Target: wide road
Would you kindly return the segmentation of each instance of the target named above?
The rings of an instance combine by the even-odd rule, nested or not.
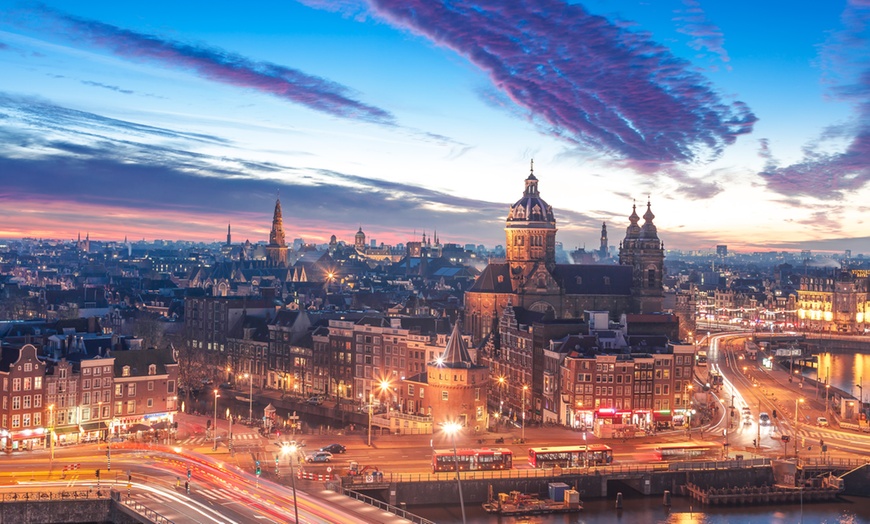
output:
[[[734,404],[734,418],[730,409],[719,410],[724,415],[712,425],[713,431],[724,441],[724,430],[728,430],[728,439],[732,446],[754,449],[761,453],[773,456],[798,456],[803,459],[823,460],[842,458],[862,458],[870,454],[870,435],[831,427],[820,427],[817,422],[818,417],[826,416],[824,390],[820,393],[814,388],[803,388],[801,381],[789,376],[788,371],[779,368],[767,369],[759,361],[746,359],[742,350],[746,334],[725,333],[711,336],[709,342],[709,367],[722,373],[724,384],[716,393],[721,404],[727,408]],[[762,412],[770,415],[770,425],[759,425],[759,416]],[[744,407],[752,414],[747,420],[743,416]],[[783,434],[788,438],[788,442],[782,441]],[[828,447],[825,453],[821,444]]]
[[[19,492],[52,488],[68,490],[103,490],[111,488],[121,491],[123,499],[129,497],[176,523],[287,523],[296,521],[295,513],[298,509],[299,522],[314,523],[404,523],[408,521],[354,500],[322,489],[296,490],[295,503],[293,489],[281,484],[262,479],[233,465],[199,453],[154,446],[149,449],[114,448],[111,457],[112,470],[107,470],[105,451],[94,446],[83,446],[78,448],[67,448],[57,456],[51,469],[48,452],[17,454],[8,457],[0,474],[0,491]],[[185,486],[188,468],[191,473],[188,492]]]

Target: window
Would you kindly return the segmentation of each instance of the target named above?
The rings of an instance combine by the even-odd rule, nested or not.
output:
[[[154,364],[150,364],[148,370],[148,375],[156,375],[156,365]]]
[[[116,384],[115,387],[115,397],[119,397],[123,396],[123,385],[121,384]]]
[[[153,400],[152,398],[148,398],[147,401],[147,406],[148,408],[152,408],[153,406]]]
[[[93,373],[95,375],[100,375],[101,373],[101,368],[99,367],[95,367]]]
[[[22,426],[25,427],[29,427],[31,422],[31,415],[30,413],[26,413],[24,414],[23,415],[22,422]]]
[[[30,362],[24,364],[24,371],[27,372],[31,372],[32,370],[32,363],[28,363]]]
[[[114,412],[116,416],[122,414],[123,406],[123,402],[121,401],[116,401],[114,404]]]
[[[446,391],[442,391],[442,401],[447,401],[448,399],[448,391],[444,390]]]
[[[175,391],[175,381],[171,380],[167,382],[167,392],[172,395]]]
[[[42,407],[42,395],[34,395],[33,400],[33,407],[38,408]]]
[[[136,392],[136,384],[128,384],[128,396],[135,396]]]
[[[85,392],[82,396],[82,404],[86,405],[89,404],[90,404],[90,394],[89,392]]]
[[[32,386],[32,377],[25,377],[24,380],[24,391],[31,390]]]
[[[12,428],[19,428],[20,426],[20,415],[16,414],[12,416]]]
[[[23,409],[30,409],[31,407],[31,395],[27,395],[23,397]]]
[[[90,419],[90,408],[88,407],[83,407],[81,410],[81,420],[84,421],[89,421]]]
[[[147,385],[147,390],[149,391],[153,391],[154,389],[154,385],[153,381],[149,381]]]
[[[124,366],[122,369],[122,377],[129,377],[130,375],[130,366]]]
[[[34,389],[42,389],[42,383],[43,377],[34,377]]]
[[[409,397],[413,397],[414,395],[414,387],[416,387],[412,384],[408,384],[408,395]]]
[[[90,389],[91,385],[91,383],[90,379],[84,379],[82,388],[85,389]]]
[[[33,425],[35,426],[39,426],[42,424],[41,419],[41,414],[40,412],[36,412],[34,413],[33,414]]]
[[[12,400],[12,409],[14,410],[18,410],[20,409],[21,401],[21,397],[19,396],[15,396]]]
[[[127,403],[127,414],[133,414],[135,411],[135,400],[128,400]]]

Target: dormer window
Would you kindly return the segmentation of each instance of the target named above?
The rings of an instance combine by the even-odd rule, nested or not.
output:
[[[156,365],[154,364],[150,364],[148,370],[148,375],[156,375]]]
[[[122,369],[122,377],[129,377],[130,375],[130,366],[124,366]]]

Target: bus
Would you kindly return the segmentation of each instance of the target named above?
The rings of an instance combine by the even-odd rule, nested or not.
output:
[[[460,449],[455,451],[451,449],[447,450],[433,450],[433,472],[448,471],[455,471],[457,461],[460,471],[469,470],[499,470],[512,468],[512,450],[504,448]]]
[[[708,359],[706,350],[698,350],[696,357],[696,366],[701,367],[706,367]]]
[[[529,448],[529,465],[534,468],[547,468],[559,466],[564,467],[582,467],[590,465],[607,465],[613,462],[613,451],[611,447],[603,444],[590,444],[588,445]]]
[[[712,459],[716,458],[723,453],[719,445],[699,444],[666,444],[655,449],[658,460],[665,461],[694,460]]]
[[[710,387],[715,388],[723,385],[723,377],[719,371],[713,370],[709,370],[707,379],[707,383]]]

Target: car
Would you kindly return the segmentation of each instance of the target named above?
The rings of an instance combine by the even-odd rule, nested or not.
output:
[[[825,417],[821,416],[817,418],[817,422],[818,426],[823,427],[829,427],[829,425],[828,421]]]
[[[334,454],[342,454],[346,452],[346,446],[336,443],[334,443],[323,447],[319,450],[327,452]]]
[[[323,397],[318,396],[315,396],[308,398],[306,402],[309,404],[314,405],[322,405],[324,400]]]
[[[331,453],[324,451],[318,451],[308,455],[305,460],[310,463],[319,462],[330,462],[333,456]]]
[[[771,424],[771,420],[769,414],[765,412],[761,412],[759,416],[759,423],[764,426],[769,425]]]

